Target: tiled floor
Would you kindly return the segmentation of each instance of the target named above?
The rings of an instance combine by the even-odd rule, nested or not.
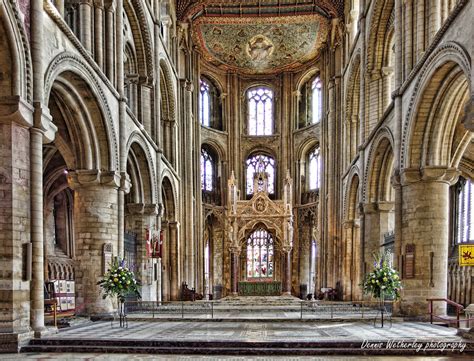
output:
[[[63,329],[58,333],[49,337],[54,338],[83,339],[120,339],[143,340],[194,340],[213,341],[217,340],[226,341],[309,341],[313,342],[322,341],[347,341],[401,339],[460,341],[455,329],[432,325],[428,323],[402,322],[394,322],[392,328],[374,328],[372,323],[368,321],[344,322],[252,322],[189,322],[160,322],[129,322],[129,329],[120,329],[117,323],[104,322],[86,323],[71,328]]]

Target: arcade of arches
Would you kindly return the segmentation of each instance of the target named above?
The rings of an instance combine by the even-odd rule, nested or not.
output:
[[[111,301],[102,299],[97,283],[113,256],[124,257],[140,279],[143,300],[180,300],[182,283],[213,300],[242,293],[245,282],[273,282],[278,293],[299,297],[318,296],[322,288],[334,288],[339,300],[362,300],[361,279],[371,269],[373,252],[386,251],[401,274],[404,287],[397,312],[411,316],[425,315],[428,297],[448,298],[465,305],[474,303],[473,268],[458,265],[458,244],[474,243],[474,72],[473,1],[328,0],[324,1],[100,0],[0,0],[0,332],[19,333],[44,329],[44,284],[65,288],[60,307],[84,315],[103,315],[114,310]]]

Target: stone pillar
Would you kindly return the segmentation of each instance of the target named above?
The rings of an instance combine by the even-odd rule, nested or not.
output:
[[[384,234],[389,231],[394,231],[394,218],[393,214],[394,206],[394,202],[377,202],[375,203],[370,203],[364,204],[364,216],[366,224],[365,231],[364,257],[365,267],[365,271],[368,272],[372,269],[373,259],[372,255],[379,252],[381,249],[380,247],[383,241]]]
[[[170,240],[168,222],[163,220],[161,223],[161,227],[164,236],[162,248],[161,271],[161,292],[163,301],[170,301],[170,259],[169,255],[170,243],[169,245]]]
[[[240,249],[234,247],[230,249],[231,255],[231,295],[233,296],[237,296],[238,294],[238,273],[239,263]]]
[[[100,68],[104,70],[104,49],[103,44],[104,34],[103,29],[104,31],[104,6],[102,0],[95,0],[95,13],[94,20],[95,54],[95,59]]]
[[[169,264],[170,278],[170,294],[171,300],[178,300],[180,288],[179,287],[179,264],[178,241],[178,222],[169,222],[169,247],[170,260]]]
[[[413,34],[413,11],[412,0],[404,0],[405,14],[405,56],[405,62],[404,60],[405,68],[405,78],[409,74],[413,66],[413,42],[412,38]]]
[[[284,274],[282,288],[282,293],[285,295],[291,295],[291,248],[289,249],[283,248],[282,252],[284,256],[285,263],[284,270]]]
[[[28,332],[30,328],[30,281],[22,271],[25,266],[23,256],[30,241],[30,225],[31,219],[28,204],[30,200],[30,132],[27,125],[32,123],[32,110],[29,106],[23,108],[28,112],[17,118],[21,111],[16,112],[21,103],[16,100],[17,105],[5,104],[6,99],[0,99],[0,238],[0,333],[13,333],[18,334]],[[17,352],[16,344],[12,350],[12,352]],[[1,345],[7,350],[5,343]]]
[[[415,316],[427,315],[427,298],[447,298],[447,290],[449,231],[449,188],[457,179],[458,172],[452,168],[426,167],[421,172],[417,169],[405,169],[401,175],[401,186],[403,191],[402,208],[402,223],[401,227],[402,235],[402,255],[405,255],[406,245],[411,244],[415,245],[414,277],[407,280],[405,271],[403,275],[402,284],[404,288],[401,303],[401,312],[406,315]],[[437,315],[446,313],[446,305],[441,302],[436,302],[434,311]]]
[[[31,294],[31,325],[34,331],[42,331],[44,328],[44,262],[43,227],[43,160],[42,156],[43,152],[43,136],[40,130],[36,128],[31,128],[30,132],[31,142],[31,180],[30,184],[31,190],[31,232],[32,254],[32,271]]]
[[[113,256],[117,256],[118,248],[118,203],[118,190],[121,178],[117,172],[105,172],[94,170],[79,170],[68,174],[68,181],[70,186],[74,191],[74,212],[75,218],[74,222],[76,246],[76,264],[75,268],[76,280],[76,303],[80,313],[91,315],[109,314],[114,309],[109,299],[103,300],[100,287],[96,284],[107,269],[103,255],[105,245],[111,244]]]
[[[109,0],[105,8],[105,20],[106,26],[105,37],[106,45],[105,43],[106,55],[106,69],[105,69],[107,77],[113,84],[115,84],[114,73],[114,19],[115,5],[114,1]]]
[[[156,230],[156,226],[157,204],[152,204],[135,203],[131,204],[127,204],[127,230],[132,230],[137,236],[136,243],[136,259],[135,257],[136,266],[135,270],[138,276],[142,280],[141,287],[141,295],[143,301],[157,301],[157,283],[154,277],[154,268],[156,263],[156,259],[146,257],[146,241],[147,229],[148,227],[150,239],[152,237],[154,232],[160,232]]]
[[[64,0],[54,0],[54,4],[57,10],[61,16],[62,17],[64,18]]]
[[[80,20],[80,38],[81,42],[84,47],[88,52],[92,52],[92,33],[91,29],[92,25],[92,7],[91,0],[81,0],[79,4]]]

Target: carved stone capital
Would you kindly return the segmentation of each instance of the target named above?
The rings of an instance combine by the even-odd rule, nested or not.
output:
[[[441,166],[428,166],[420,169],[418,168],[408,168],[401,171],[400,176],[400,182],[402,186],[405,186],[414,183],[423,181],[430,182],[441,182],[446,183],[450,185],[454,184],[457,180],[459,176],[459,172],[458,169]]]
[[[105,187],[109,187],[118,189],[121,184],[121,177],[119,173],[115,171],[84,170],[76,170],[68,173],[67,177],[69,185],[72,189],[76,189],[84,187],[101,186]]]

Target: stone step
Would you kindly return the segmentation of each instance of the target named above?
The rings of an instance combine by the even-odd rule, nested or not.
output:
[[[405,356],[412,355],[453,355],[452,351],[433,351],[399,350],[382,348],[378,349],[370,349],[361,348],[362,342],[356,341],[333,341],[311,342],[250,342],[239,341],[235,342],[221,341],[169,341],[147,340],[134,341],[130,340],[99,340],[77,339],[33,339],[28,346],[22,347],[21,352],[59,352],[79,353],[84,352],[91,353],[128,353],[151,354],[191,354],[224,355],[314,355],[401,355]],[[463,354],[471,354],[474,350],[473,345],[464,350]]]

